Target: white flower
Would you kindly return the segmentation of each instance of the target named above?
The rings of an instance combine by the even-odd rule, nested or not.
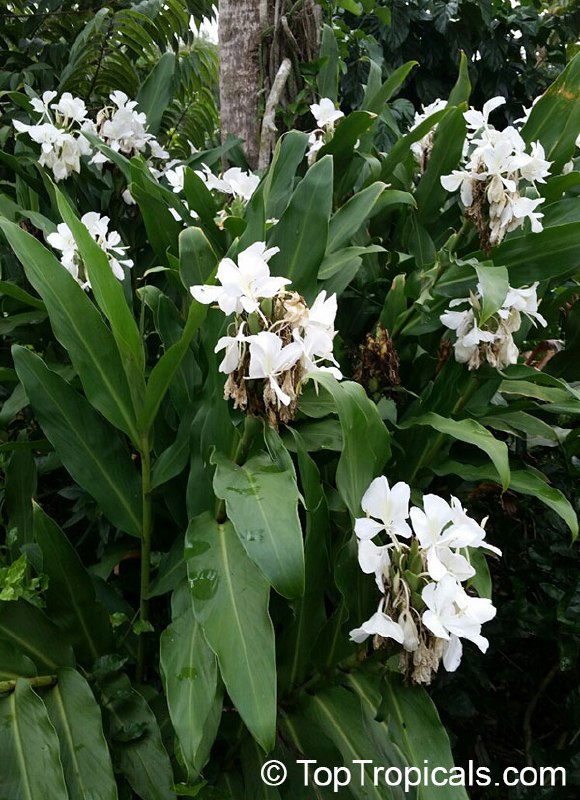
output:
[[[461,574],[465,574],[469,577],[474,574],[465,558],[461,555],[452,553],[450,548],[465,547],[470,541],[470,537],[465,535],[463,530],[449,525],[453,516],[452,509],[446,501],[436,495],[430,494],[424,496],[423,501],[424,511],[414,506],[410,511],[410,515],[413,531],[426,555],[428,572],[434,581],[438,581],[451,571]]]
[[[540,221],[544,215],[535,211],[538,205],[544,202],[544,198],[533,199],[525,197],[519,197],[511,202],[511,208],[513,221],[508,230],[512,230],[521,225],[527,217],[530,220],[532,232],[536,233],[543,231],[543,226]]]
[[[377,546],[369,539],[359,539],[358,544],[358,560],[361,570],[366,574],[374,574],[377,587],[382,594],[384,590],[383,578],[388,574],[391,562],[389,551],[390,545]]]
[[[190,290],[194,298],[200,302],[206,304],[217,302],[221,310],[226,314],[246,312],[251,313],[258,309],[261,299],[274,297],[291,280],[279,277],[271,277],[267,261],[280,249],[276,247],[267,249],[264,242],[256,242],[238,255],[238,265],[230,258],[223,259],[219,264],[216,277],[222,286],[193,286]]]
[[[117,231],[108,231],[109,217],[101,217],[97,212],[87,212],[81,219],[81,223],[85,226],[92,237],[107,255],[111,269],[116,278],[120,280],[124,280],[124,273],[123,266],[130,268],[134,265],[132,260],[124,258],[126,247],[121,246],[121,238]],[[62,251],[61,263],[68,270],[84,289],[91,288],[90,281],[79,274],[79,267],[80,261],[77,246],[71,231],[66,223],[62,223],[57,226],[57,231],[47,236],[47,241],[53,248]]]
[[[223,175],[223,181],[228,187],[228,193],[240,198],[246,202],[250,200],[254,193],[260,182],[260,177],[249,172],[244,172],[238,167],[234,167],[227,170]]]
[[[207,165],[202,163],[202,170],[197,170],[196,174],[205,184],[209,190],[214,190],[240,198],[246,203],[251,199],[260,181],[260,177],[249,172],[244,172],[238,167],[233,167],[229,169],[219,178],[213,173]]]
[[[474,131],[487,126],[489,117],[493,110],[506,103],[506,99],[500,96],[496,96],[485,103],[481,113],[472,108],[463,114],[465,120],[468,128]]]
[[[42,96],[42,99],[38,98],[32,98],[30,101],[32,108],[38,113],[50,119],[49,103],[57,96],[57,91],[45,91]]]
[[[477,645],[482,652],[486,652],[489,643],[481,634],[481,625],[495,617],[496,610],[489,599],[468,596],[462,586],[451,575],[446,575],[437,583],[428,584],[422,591],[422,598],[428,608],[422,615],[423,624],[437,637],[447,640],[453,635],[470,640]]]
[[[310,104],[310,110],[316,121],[318,128],[332,128],[337,120],[344,116],[343,112],[336,108],[334,102],[328,98],[321,98],[319,103]]]
[[[522,177],[532,183],[538,182],[545,183],[544,179],[550,175],[550,167],[552,163],[545,159],[545,151],[539,140],[531,144],[531,155],[523,154],[520,158],[518,168]]]
[[[368,518],[360,518],[355,521],[355,533],[359,539],[371,539],[379,533],[384,530],[393,538],[400,536],[407,538],[411,535],[411,529],[406,521],[409,515],[410,486],[403,482],[398,482],[391,489],[385,476],[380,476],[372,481],[361,501],[361,507],[367,514]]]
[[[452,524],[456,541],[460,540],[464,543],[456,546],[467,546],[475,548],[484,548],[501,556],[501,550],[485,541],[486,532],[484,528],[485,520],[480,524],[467,514],[458,498],[452,495],[450,504],[452,515]]]
[[[298,343],[301,348],[301,360],[305,373],[309,373],[317,370],[329,372],[338,380],[342,380],[342,373],[340,372],[339,365],[334,357],[332,349],[334,331],[331,336],[327,331],[312,327],[307,329],[303,338],[297,329],[292,330],[294,340]],[[335,366],[331,367],[320,365],[321,360],[331,361]]]
[[[309,328],[318,328],[334,335],[334,324],[337,311],[337,301],[336,294],[332,294],[327,299],[325,290],[322,290],[317,296],[314,302],[308,311],[305,318],[302,323],[305,330]]]
[[[73,97],[70,92],[64,92],[58,102],[51,105],[52,109],[57,111],[58,114],[64,118],[64,124],[67,125],[71,122],[80,123],[86,118],[87,110],[84,101],[80,98]]]
[[[440,181],[443,188],[447,191],[454,192],[460,189],[460,195],[462,203],[468,208],[473,202],[473,194],[476,177],[470,172],[463,170],[453,170],[450,175],[441,176]]]
[[[510,287],[503,304],[502,308],[499,312],[500,316],[506,318],[507,316],[504,311],[514,309],[519,312],[525,313],[531,320],[536,320],[543,326],[547,326],[547,321],[538,311],[539,302],[537,296],[538,281],[531,286],[518,289]]]
[[[232,373],[238,366],[240,359],[243,346],[247,339],[243,332],[246,322],[242,322],[235,336],[224,336],[219,339],[215,347],[214,352],[216,353],[223,349],[226,351],[225,356],[219,367],[219,371],[226,374]]]
[[[283,346],[282,340],[274,333],[263,331],[247,338],[250,345],[250,363],[248,373],[250,379],[267,378],[279,401],[284,405],[289,405],[291,398],[283,392],[278,383],[277,377],[291,368],[297,362],[301,355],[301,348],[299,344],[293,343]]]
[[[180,193],[184,190],[185,168],[182,164],[173,169],[166,170],[164,174],[172,188],[174,193]]]
[[[400,644],[403,644],[405,637],[404,631],[400,625],[383,612],[384,601],[382,598],[378,610],[368,620],[363,623],[361,627],[350,631],[350,640],[356,643],[360,643],[366,640],[370,636],[377,635],[383,638],[389,638],[393,639]]]
[[[418,649],[419,643],[418,630],[411,613],[407,608],[401,612],[398,621],[398,623],[402,630],[404,635],[403,646],[406,651],[413,652]]]

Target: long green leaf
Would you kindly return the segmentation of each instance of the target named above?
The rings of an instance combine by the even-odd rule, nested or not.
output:
[[[138,420],[139,431],[147,432],[152,426],[161,404],[187,352],[193,338],[205,318],[208,308],[193,300],[190,307],[187,321],[181,337],[175,344],[171,345],[159,360],[151,372],[147,383],[143,410]]]
[[[14,691],[0,700],[0,751],[2,755],[2,765],[0,769],[0,797],[10,800],[67,800],[68,795],[59,754],[59,742],[43,701],[32,689],[26,680],[19,679]]]
[[[73,233],[80,255],[85,265],[97,303],[109,321],[123,364],[136,413],[137,415],[143,400],[144,388],[144,374],[145,360],[143,348],[136,322],[127,304],[121,283],[113,274],[106,254],[92,237],[83,223],[79,220],[62,192],[57,187],[55,191],[59,210],[65,222]]]
[[[409,428],[417,425],[431,427],[443,434],[463,442],[474,445],[485,452],[494,464],[504,490],[510,485],[510,472],[508,451],[507,446],[504,442],[497,439],[479,423],[472,419],[456,420],[444,417],[433,412],[429,412],[400,424],[401,428]]]
[[[13,602],[0,602],[0,639],[10,644],[32,661],[42,674],[54,673],[59,666],[72,666],[75,662],[73,651],[63,632],[39,609],[23,600]]]
[[[203,740],[205,726],[215,701],[218,683],[216,656],[206,643],[202,628],[195,618],[189,601],[189,608],[176,618],[162,634],[160,642],[160,667],[171,720],[179,740],[181,752],[191,777],[199,768],[198,758],[200,746]]]
[[[165,52],[159,59],[141,86],[136,99],[141,112],[146,113],[148,132],[156,135],[159,129],[164,112],[173,98],[172,85],[176,62],[176,58],[174,52]]]
[[[279,219],[286,208],[293,191],[297,169],[303,161],[308,143],[308,135],[300,131],[292,130],[283,135],[279,140],[275,149],[272,162],[264,181],[263,197],[264,197],[266,217]]]
[[[366,220],[370,218],[374,209],[376,209],[379,200],[387,189],[386,183],[376,182],[355,195],[334,214],[330,221],[327,248],[327,253],[335,251],[349,243],[354,234],[359,230]],[[407,194],[398,191],[398,195]]]
[[[0,219],[0,225],[15,253],[23,265],[27,278],[46,304],[55,336],[67,352],[80,378],[89,401],[114,425],[137,441],[137,435],[131,394],[114,339],[92,302],[67,270],[32,236],[16,225]]]
[[[139,798],[143,800],[177,800],[173,788],[173,778],[170,760],[164,746],[156,718],[146,701],[132,686],[126,675],[120,674],[107,679],[99,685],[101,701],[106,717],[105,732],[119,768]]]
[[[578,517],[571,503],[560,490],[550,485],[542,474],[538,471],[529,468],[522,470],[511,470],[510,489],[518,493],[536,498],[550,508],[563,519],[571,531],[573,539],[577,538],[579,531]],[[498,483],[497,476],[494,471],[482,465],[478,466],[463,464],[450,460],[433,469],[435,473],[440,475],[456,474],[465,480],[479,482],[487,480]]]
[[[317,371],[311,375],[313,380],[331,394],[341,423],[344,445],[339,461],[336,475],[337,487],[351,514],[355,517],[360,515],[360,503],[363,495],[372,479],[378,475],[390,456],[390,436],[374,404],[367,396],[362,386],[353,382],[339,382],[331,376]],[[360,446],[361,441],[365,442],[365,448]]]
[[[563,165],[572,158],[575,150],[575,144],[580,128],[580,54],[577,54],[543,95],[533,108],[528,119],[521,132],[524,139],[528,143],[538,140],[543,144],[548,159],[555,162],[552,168],[554,174],[560,171]]]
[[[105,514],[116,525],[132,535],[139,536],[141,528],[140,479],[128,453],[116,434],[99,416],[87,401],[59,376],[47,368],[42,360],[24,347],[14,346],[13,357],[19,377],[25,387],[41,427],[59,455],[64,465],[74,479],[96,499]]]
[[[45,597],[51,618],[66,632],[80,661],[90,667],[98,656],[111,652],[113,648],[112,633],[108,615],[104,607],[96,601],[94,586],[76,551],[71,545],[60,528],[35,503],[34,508],[34,535],[43,555],[42,572],[49,576],[49,584],[45,593]]]
[[[302,532],[298,515],[298,490],[293,469],[281,469],[265,454],[256,455],[240,467],[216,452],[211,459],[217,466],[214,478],[214,491],[218,497],[225,500],[227,513],[249,557],[253,560],[276,591],[288,598],[299,598],[304,593],[304,556]]]
[[[101,713],[94,696],[88,684],[78,671],[68,668],[58,669],[56,685],[42,696],[51,721],[59,737],[61,761],[70,800],[117,800],[117,789],[110,756],[103,732]]]
[[[331,157],[324,157],[311,167],[294,192],[288,206],[277,224],[273,228],[268,246],[278,246],[281,251],[272,258],[270,263],[272,275],[290,277],[294,289],[311,301],[316,290],[317,274],[326,249],[329,221],[332,207],[333,163]]]
[[[304,715],[320,727],[323,732],[339,750],[346,766],[354,768],[353,762],[362,759],[368,759],[376,765],[401,767],[404,763],[398,756],[387,736],[364,709],[359,698],[343,687],[335,686],[323,690],[310,697],[304,707]],[[389,786],[383,781],[373,780],[373,763],[358,766],[356,778],[349,783],[349,789],[358,800],[401,800],[405,796],[402,787]],[[363,770],[364,780],[360,779],[359,769]]]
[[[425,690],[420,687],[405,687],[399,677],[394,675],[383,682],[383,700],[378,716],[387,722],[391,737],[406,755],[411,765],[421,770],[427,762],[431,766],[441,767],[448,771],[452,769],[454,765],[447,733],[439,718],[435,705]],[[451,785],[440,787],[421,783],[418,788],[418,800],[469,800],[464,787]]]
[[[226,687],[244,722],[258,743],[268,752],[275,742],[276,709],[276,674],[273,627],[268,612],[269,586],[259,571],[246,554],[231,523],[219,524],[208,514],[203,514],[190,522],[186,537],[186,554],[189,580],[195,616],[203,628],[207,642],[218,658],[219,668]]]

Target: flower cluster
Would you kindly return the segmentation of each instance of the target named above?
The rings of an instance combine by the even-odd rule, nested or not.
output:
[[[469,516],[457,498],[451,497],[450,503],[433,493],[423,496],[423,509],[410,506],[410,486],[402,481],[391,487],[384,476],[372,481],[362,499],[361,505],[368,517],[355,520],[359,564],[363,572],[374,576],[381,597],[377,611],[359,627],[350,632],[350,639],[358,644],[373,636],[376,650],[392,640],[401,646],[401,668],[407,678],[416,683],[430,683],[442,660],[447,671],[456,671],[462,656],[462,639],[471,640],[484,653],[489,643],[481,634],[481,625],[495,617],[496,610],[489,599],[475,596],[462,585],[476,574],[469,560],[469,549],[482,548],[501,555],[500,551],[486,542],[484,527]],[[373,540],[378,536],[384,537],[384,543],[376,544]]]
[[[74,172],[80,173],[80,158],[92,152],[89,142],[83,135],[84,130],[92,131],[94,127],[92,122],[88,119],[85,104],[81,99],[73,97],[69,92],[65,92],[57,102],[52,103],[58,94],[53,91],[45,91],[41,98],[33,98],[30,102],[34,111],[41,115],[37,123],[30,126],[15,119],[14,126],[18,133],[27,133],[34,142],[41,145],[40,165],[51,170],[56,182],[66,179]]]
[[[97,212],[88,212],[82,216],[81,221],[92,237],[107,255],[112,272],[118,280],[124,280],[124,272],[123,267],[129,268],[133,267],[133,261],[124,257],[127,247],[121,245],[121,238],[118,232],[108,230],[110,219],[106,217],[101,217]],[[47,242],[55,249],[61,251],[61,263],[73,276],[85,291],[90,289],[91,285],[81,258],[73,235],[68,225],[62,223],[57,226],[57,231],[47,235]]]
[[[336,295],[326,297],[325,290],[320,293],[310,308],[299,294],[288,289],[289,279],[271,276],[268,261],[280,248],[266,248],[265,242],[257,242],[238,254],[237,263],[229,258],[222,259],[216,273],[219,285],[192,286],[190,291],[196,300],[205,304],[216,303],[225,315],[235,315],[227,335],[220,338],[214,352],[226,351],[218,370],[228,375],[224,393],[225,399],[232,398],[235,407],[269,419],[274,426],[293,418],[302,381],[306,374],[315,370],[329,370],[338,380],[342,377],[333,354],[334,323],[337,307]],[[325,366],[326,360],[335,366]]]
[[[105,107],[98,112],[95,132],[98,137],[115,152],[119,152],[130,158],[138,154],[148,153],[151,157],[163,160],[169,158],[169,154],[161,147],[154,136],[147,131],[147,118],[145,113],[137,111],[137,102],[130,100],[124,92],[118,90],[111,93],[109,97],[113,105]],[[99,150],[91,159],[91,163],[100,164],[106,163],[109,159]]]
[[[525,314],[534,324],[547,325],[546,320],[538,311],[537,282],[531,286],[518,289],[510,287],[498,311],[483,321],[481,317],[483,302],[482,288],[478,283],[477,291],[466,298],[456,299],[450,302],[450,308],[440,316],[441,323],[457,334],[454,345],[455,359],[461,363],[467,363],[470,369],[477,369],[485,361],[495,368],[502,369],[511,364],[517,363],[519,352],[512,335],[520,329],[522,320],[520,315]],[[464,304],[470,307],[460,310],[451,310]]]
[[[90,162],[100,167],[109,160],[102,152],[94,150],[84,133],[96,135],[113,150],[129,157],[141,153],[157,159],[168,159],[168,153],[162,149],[153,135],[147,132],[146,114],[136,111],[137,101],[131,101],[123,91],[115,91],[109,96],[114,106],[107,106],[99,111],[95,122],[89,118],[84,101],[66,92],[54,103],[57,93],[53,91],[47,91],[39,98],[33,98],[30,102],[33,110],[41,116],[36,125],[27,125],[15,119],[14,126],[19,133],[27,133],[33,141],[41,145],[40,165],[50,169],[56,182],[66,179],[74,172],[80,173],[80,160],[82,156],[92,156]]]
[[[539,141],[530,144],[530,152],[526,152],[526,145],[516,127],[510,126],[501,131],[495,129],[489,122],[491,112],[506,101],[503,97],[495,97],[484,104],[482,112],[471,109],[463,114],[468,128],[467,143],[463,168],[441,177],[441,184],[448,191],[453,192],[459,189],[462,202],[466,209],[466,216],[474,222],[479,232],[482,248],[486,250],[502,241],[506,233],[521,227],[526,219],[530,220],[532,232],[542,231],[541,213],[536,210],[543,201],[542,197],[529,197],[524,194],[524,185],[536,188],[536,183],[545,183],[551,163],[546,160],[544,150]]]
[[[307,153],[308,164],[311,165],[315,162],[318,152],[332,136],[336,121],[344,116],[344,113],[337,108],[332,100],[328,98],[321,98],[319,103],[310,104],[310,110],[316,121],[318,128],[309,134],[309,149]]]

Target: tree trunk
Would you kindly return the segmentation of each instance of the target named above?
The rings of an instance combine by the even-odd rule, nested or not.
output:
[[[260,37],[262,26],[260,15],[261,0],[220,0],[219,6],[220,88],[221,128],[222,142],[229,133],[243,140],[249,165],[253,169],[257,167],[259,151],[259,95],[261,88],[260,55]]]
[[[229,133],[243,140],[250,169],[265,169],[269,162],[277,131],[274,120],[278,105],[285,105],[297,97],[302,87],[300,64],[314,60],[318,55],[322,25],[322,10],[314,0],[220,0],[218,29],[220,57],[220,106],[222,143]],[[261,112],[266,109],[266,130],[261,131]],[[262,139],[262,156],[260,160],[260,139]]]

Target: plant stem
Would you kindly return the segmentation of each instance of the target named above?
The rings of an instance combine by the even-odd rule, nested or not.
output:
[[[57,682],[57,675],[49,675],[47,676],[40,676],[23,679],[27,680],[31,687],[38,688],[54,686]],[[0,694],[9,693],[15,690],[16,684],[16,680],[6,680],[4,681],[0,681]]]
[[[142,508],[141,564],[139,622],[148,623],[149,602],[147,596],[149,591],[152,526],[151,473],[151,462],[149,434],[145,433],[141,438]],[[136,679],[139,683],[143,681],[145,669],[145,633],[141,631],[138,641]]]

